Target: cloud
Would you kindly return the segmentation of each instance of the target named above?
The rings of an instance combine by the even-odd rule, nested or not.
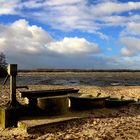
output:
[[[118,37],[123,46],[121,50],[122,57],[124,62],[130,62],[124,58],[132,58],[136,57],[138,58],[140,50],[138,45],[140,42],[140,17],[139,13],[140,7],[140,2],[133,2],[135,1],[127,2],[122,2],[115,0],[73,0],[69,1],[63,0],[29,0],[31,1],[23,0],[25,1],[17,0],[9,1],[1,0],[0,3],[1,6],[0,11],[0,15],[18,15],[18,18],[25,18],[29,20],[40,22],[44,23],[48,27],[52,29],[57,29],[63,32],[70,32],[74,31],[82,33],[90,33],[93,38],[98,40],[97,36],[106,41],[112,41],[114,36],[117,43]],[[115,64],[116,67],[122,64],[120,61],[114,62],[105,62],[106,60],[111,61],[105,58],[108,56],[101,56],[104,54],[99,53],[101,50],[97,43],[88,41],[84,38],[72,37],[65,37],[59,41],[52,38],[47,31],[35,25],[31,25],[25,20],[18,20],[13,23],[8,25],[4,25],[0,24],[0,49],[8,54],[8,59],[17,61],[22,62],[21,57],[28,62],[33,59],[40,62],[33,64],[45,64],[46,61],[52,61],[55,65],[60,59],[63,63],[65,58],[69,66],[75,61],[66,56],[78,57],[82,61],[81,55],[86,56],[85,60],[87,60],[89,65],[92,65],[94,61],[89,62],[90,58],[90,55],[97,55],[102,57],[102,59],[98,59],[94,58],[96,60],[101,61],[106,64],[103,66],[112,66]],[[118,35],[111,33],[117,31]],[[110,46],[107,46],[108,50],[111,50]],[[77,60],[77,62],[75,65],[80,65]],[[114,54],[114,50],[110,51]],[[120,30],[121,32],[119,37]],[[51,63],[48,64],[51,66]],[[100,43],[102,44],[102,40]]]
[[[102,32],[102,28],[106,27],[117,26],[121,26],[125,27],[125,26],[130,20],[136,22],[136,21],[140,21],[139,15],[133,14],[134,9],[135,10],[139,10],[140,8],[140,2],[119,2],[116,0],[98,0],[94,1],[86,0],[73,0],[69,1],[61,0],[58,1],[54,0],[43,0],[45,1],[40,0],[20,1],[21,0],[6,1],[2,0],[1,2],[0,0],[0,5],[2,5],[0,9],[0,15],[5,14],[16,14],[22,17],[30,18],[41,21],[42,22],[50,26],[54,29],[58,29],[64,31],[70,31],[77,30],[85,32],[92,33],[98,36],[103,39],[108,39],[109,37],[105,34]],[[127,12],[130,12],[130,10],[132,11],[130,15],[126,16],[121,13]]]
[[[84,0],[73,0],[69,1],[63,0],[55,1],[57,0],[48,0],[46,3],[47,5],[52,6],[58,6],[62,5],[60,6],[65,5],[72,5],[80,3],[86,1]]]
[[[0,25],[0,50],[4,52],[8,61],[8,63],[17,63],[20,69],[21,68],[95,68],[99,69],[104,68],[102,69],[113,68],[132,68],[130,67],[135,65],[133,64],[138,63],[138,61],[139,57],[133,57],[132,60],[130,58],[124,57],[114,57],[116,56],[111,57],[103,55],[100,48],[97,43],[91,42],[90,42],[84,38],[73,37],[65,37],[64,39],[57,41],[52,38],[47,31],[35,25],[30,25],[25,19],[18,20],[11,24],[7,25]],[[135,68],[139,68],[139,65],[136,65]],[[134,48],[139,50],[139,47]],[[134,61],[135,59],[135,63],[131,62]],[[125,43],[128,41],[124,42]]]
[[[140,2],[125,2],[127,3],[116,2],[106,1],[108,2],[104,2],[97,4],[94,8],[94,4],[92,7],[93,8],[92,10],[93,12],[97,11],[96,12],[95,14],[100,15],[111,15],[115,13],[119,13],[126,12],[132,10],[140,9]]]
[[[126,16],[114,15],[108,15],[103,17],[102,16],[102,21],[103,21],[105,26],[110,27],[110,26],[119,27],[125,27],[125,29],[128,25],[129,23],[130,25],[132,21],[135,25],[136,24],[140,22],[140,15],[130,15]]]
[[[126,24],[126,27],[121,34],[121,36],[127,36],[131,35],[131,36],[135,35],[139,35],[140,37],[140,22],[130,22]],[[140,16],[139,17],[140,19]]]
[[[130,57],[137,55],[139,55],[140,53],[140,45],[139,47],[140,41],[140,24],[138,23],[133,22],[129,22],[126,26],[126,27],[120,34],[120,41],[125,47],[124,46],[121,50],[121,54],[124,56],[132,56]]]
[[[8,62],[14,61],[18,63],[23,63],[25,66],[27,62],[31,64],[31,62],[39,65],[40,61],[44,60],[51,59],[56,61],[55,58],[59,59],[57,61],[63,58],[64,59],[71,59],[67,57],[71,56],[76,57],[82,57],[91,54],[97,54],[100,52],[100,48],[96,43],[87,41],[85,38],[80,38],[76,37],[70,38],[66,37],[60,41],[56,41],[50,36],[48,32],[43,29],[42,28],[35,25],[31,25],[24,19],[20,19],[22,20],[18,20],[11,24],[7,25],[0,25],[0,50],[4,52],[8,58]],[[46,63],[46,61],[43,62]]]
[[[134,52],[133,52],[127,48],[125,47],[121,49],[121,54],[124,56],[132,56]]]
[[[100,50],[99,46],[95,43],[88,42],[85,38],[76,38],[78,37],[71,38],[65,37],[63,40],[49,43],[47,48],[48,48],[49,51],[55,52],[60,54],[69,55],[67,54],[72,55],[84,54],[89,53],[99,53],[100,51]]]
[[[14,0],[10,1],[1,0],[0,3],[0,7],[1,5],[0,10],[0,15],[7,14],[11,14],[9,15],[13,14],[17,14],[16,7],[17,9],[18,4],[18,0]]]
[[[128,32],[130,33],[129,30],[130,32],[131,30],[131,34],[136,35],[140,35],[140,23],[130,22],[127,27]]]
[[[11,53],[11,52],[15,54],[18,53],[22,53],[37,54],[42,52],[42,46],[43,46],[47,43],[48,43],[53,40],[52,39],[49,34],[40,27],[38,27],[35,25],[30,26],[27,21],[22,19],[22,20],[15,21],[13,24],[9,25],[1,25],[0,28],[0,45],[1,51],[3,51],[7,53]]]
[[[76,54],[93,53],[98,53],[100,50],[97,44],[88,41],[84,38],[77,38],[79,37],[70,38],[66,37],[62,40],[58,41],[54,41],[50,35],[44,30],[42,28],[35,25],[29,25],[29,24],[26,20],[22,19],[17,21],[8,26],[1,25],[0,28],[1,28],[0,37],[0,43],[2,47],[1,46],[1,50],[4,50],[9,52],[9,50],[13,51],[13,47],[18,52],[33,54],[37,54],[50,52],[54,52],[60,54],[73,54],[78,55]]]
[[[135,56],[131,57],[127,56],[123,57],[125,56],[119,56],[117,57],[116,57],[112,65],[115,65],[112,67],[123,69],[139,69],[140,67],[140,62],[139,64],[140,56]]]
[[[140,45],[140,39],[139,38],[131,37],[122,37],[121,40],[122,43],[125,47],[121,49],[121,51],[122,55],[127,56],[132,56],[140,53],[140,48],[139,43]]]

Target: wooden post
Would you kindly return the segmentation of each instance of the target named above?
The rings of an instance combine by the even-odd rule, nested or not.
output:
[[[10,77],[10,99],[9,103],[5,106],[0,106],[0,125],[4,128],[10,127],[17,126],[17,123],[20,117],[22,116],[22,117],[27,114],[27,108],[26,108],[19,103],[16,99],[16,82],[17,68],[17,64],[9,64],[7,69],[8,73],[8,74]]]
[[[10,101],[11,105],[15,106],[17,102],[16,99],[16,82],[17,68],[17,64],[9,64],[8,67],[8,73],[10,76]]]

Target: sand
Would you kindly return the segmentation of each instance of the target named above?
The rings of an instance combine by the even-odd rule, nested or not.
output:
[[[45,140],[63,140],[61,139],[70,140],[115,140],[140,140],[140,105],[130,105],[119,108],[107,109],[109,108],[98,109],[94,109],[90,111],[90,116],[87,118],[74,120],[63,123],[56,124],[34,129],[30,133],[26,133],[24,130],[17,128],[10,128],[2,129],[0,126],[0,140],[26,140],[30,139]],[[140,99],[140,83],[139,72],[134,77],[133,72],[129,78],[125,73],[125,78],[122,75],[123,79],[122,81],[120,74],[117,79],[117,75],[114,80],[110,79],[110,74],[106,75],[107,74],[100,75],[99,72],[98,83],[89,84],[90,81],[86,77],[86,85],[84,80],[82,80],[82,85],[79,81],[77,85],[77,79],[73,78],[73,74],[72,77],[73,81],[69,83],[65,81],[67,80],[65,74],[62,76],[66,79],[61,79],[61,85],[56,85],[59,83],[59,79],[62,75],[58,76],[57,80],[54,74],[50,77],[47,75],[42,75],[44,78],[41,82],[39,78],[35,78],[35,83],[30,81],[30,80],[34,80],[30,77],[29,81],[27,75],[25,80],[21,76],[18,83],[23,85],[23,83],[19,81],[23,80],[25,82],[24,84],[28,84],[30,90],[36,90],[66,88],[76,88],[80,89],[80,92],[90,94],[97,95],[97,93],[101,93],[101,96],[112,95],[110,96],[119,97],[124,96],[124,98],[130,98],[136,100]],[[9,87],[7,84],[3,89],[0,85],[1,92],[0,99],[0,105],[3,105],[7,103],[9,98],[8,96],[9,92]],[[19,92],[17,89],[17,98],[20,103],[25,103],[25,100],[19,97]],[[103,75],[107,76],[102,80],[106,81],[100,84],[100,77],[105,76]],[[87,75],[83,75],[83,78],[88,76]],[[121,83],[122,84],[115,85],[117,83]],[[49,79],[53,79],[55,81],[51,82],[53,81]],[[94,81],[98,81],[95,78]],[[114,85],[110,85],[113,82]],[[54,85],[48,85],[52,83]],[[125,82],[120,82],[125,80]],[[134,86],[129,86],[132,84]],[[107,84],[104,83],[107,81]],[[89,74],[89,78],[91,77]],[[131,83],[135,83],[134,85]]]
[[[118,140],[123,139],[129,140],[130,139],[135,140],[139,140],[140,138],[140,105],[129,105],[124,107],[115,109],[109,109],[105,108],[101,109],[97,109],[91,110],[90,115],[90,117],[83,119],[75,120],[67,122],[49,126],[37,129],[37,128],[32,131],[31,133],[27,134],[24,130],[17,128],[10,128],[2,129],[0,126],[0,139],[3,140],[15,140],[17,139],[22,140],[34,139],[43,140],[47,139],[48,140],[68,139],[87,140],[110,140],[114,139]],[[132,98],[136,100],[140,97],[140,87],[138,86],[126,86],[128,87],[120,86],[107,87],[89,86],[72,86],[80,89],[80,92],[85,93],[91,93],[95,95],[100,92],[102,93],[102,96],[109,95],[119,96],[117,97],[123,96],[128,98]],[[61,86],[43,85],[37,86],[39,85],[31,85],[28,87],[32,90],[34,89],[36,90],[43,89],[66,88],[71,86]],[[5,104],[8,100],[8,94],[9,90],[8,86],[5,86],[3,92],[2,97],[0,101],[0,104]],[[20,102],[24,102],[24,100],[22,100],[17,96],[17,97]],[[17,95],[18,95],[19,92],[17,90]]]

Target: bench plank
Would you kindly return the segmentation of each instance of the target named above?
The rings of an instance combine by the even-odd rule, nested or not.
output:
[[[37,97],[42,97],[53,96],[66,95],[72,93],[76,93],[80,90],[79,89],[69,88],[67,89],[61,89],[47,90],[32,91],[20,91],[21,95],[21,97],[33,98],[35,97],[39,98]]]

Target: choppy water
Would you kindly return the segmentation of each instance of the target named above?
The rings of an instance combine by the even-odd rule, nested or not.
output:
[[[57,85],[89,85],[106,86],[111,86],[109,85],[116,86],[122,85],[125,86],[140,86],[140,73],[102,73],[45,73],[41,74],[35,73],[36,74],[32,73],[30,75],[25,73],[26,74],[21,74],[18,76],[17,77],[17,85],[27,85],[40,84]],[[1,84],[4,79],[0,79],[1,81],[0,80]]]
[[[47,80],[48,78],[49,77],[41,76],[18,76],[17,79],[17,84],[20,84],[18,85],[23,84],[29,85],[36,84],[37,84],[43,80]]]

